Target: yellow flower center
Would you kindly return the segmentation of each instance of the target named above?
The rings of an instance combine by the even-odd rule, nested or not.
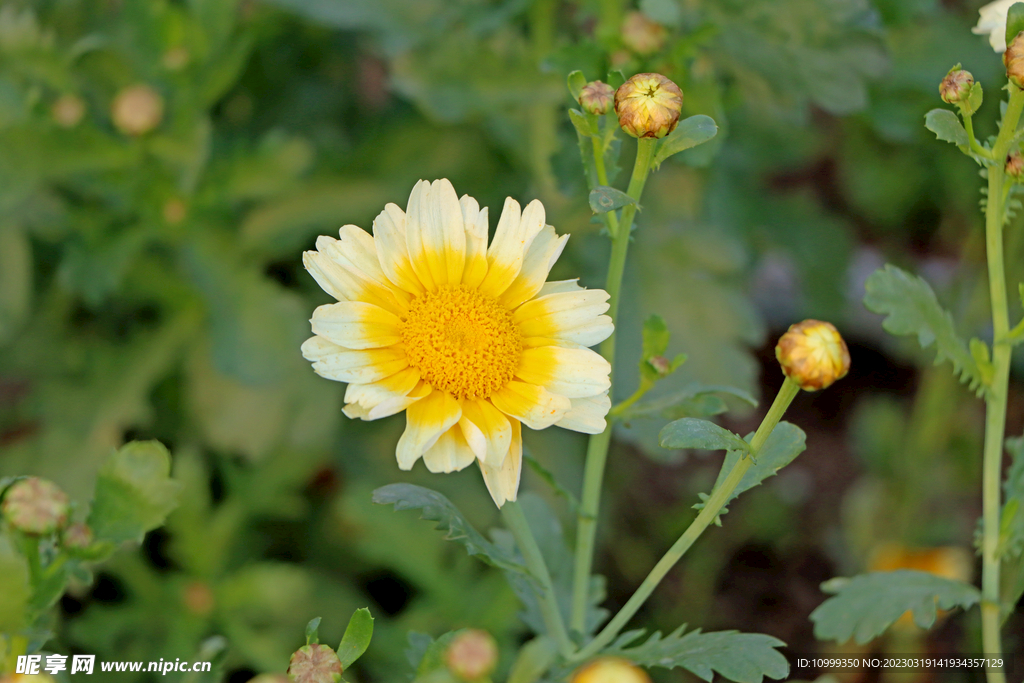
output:
[[[435,292],[428,292],[413,300],[401,330],[401,336],[411,365],[419,370],[423,380],[433,387],[450,393],[457,398],[486,398],[509,382],[518,366],[522,350],[522,339],[509,311],[494,299],[462,286],[444,285]]]

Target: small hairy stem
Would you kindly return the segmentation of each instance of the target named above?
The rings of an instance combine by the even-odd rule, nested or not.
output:
[[[611,437],[612,421],[609,420],[604,431],[590,437],[585,463],[583,488],[578,515],[573,584],[573,596],[570,628],[583,634],[585,628],[585,620],[601,491],[606,460]],[[614,231],[606,288],[610,296],[608,314],[616,323],[622,281],[633,221],[651,166],[657,140],[651,138],[639,138],[635,162],[627,194],[637,202],[624,207],[618,228]],[[600,347],[601,354],[612,366],[612,379],[614,383],[615,345],[616,333],[614,332]]]
[[[540,550],[521,508],[516,501],[508,501],[502,506],[501,511],[504,521],[512,533],[523,556],[528,569],[540,583],[542,593],[540,603],[542,614],[550,636],[555,640],[563,657],[570,657],[575,649],[568,637],[563,618],[558,605],[551,576]]]
[[[697,517],[655,566],[623,607],[596,637],[572,658],[577,661],[584,660],[597,654],[613,640],[649,597],[664,577],[682,557],[710,524],[715,520],[751,465],[754,459],[798,392],[799,386],[787,378],[751,441],[749,456],[741,458],[732,469],[723,483],[714,490]]]
[[[995,153],[982,147],[975,138],[973,127],[972,115],[967,113],[961,108],[962,117],[968,137],[970,150],[977,155],[990,160],[996,159]]]

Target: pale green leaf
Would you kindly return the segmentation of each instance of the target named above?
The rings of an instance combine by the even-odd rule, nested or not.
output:
[[[569,109],[570,120],[579,135],[585,138],[590,138],[595,133],[589,119],[581,112],[575,109]]]
[[[925,115],[925,127],[936,135],[939,140],[949,142],[966,149],[969,143],[966,131],[955,113],[946,109],[933,109]]]
[[[545,636],[540,636],[528,642],[520,648],[519,653],[511,668],[508,679],[508,683],[535,683],[550,667],[554,662],[558,653],[556,644],[552,639]]]
[[[668,347],[670,339],[670,333],[663,318],[656,314],[652,314],[644,323],[642,333],[643,342],[642,345],[642,357],[646,359],[656,356],[664,355]]]
[[[980,601],[980,592],[969,584],[917,570],[899,570],[891,572],[875,572],[854,577],[833,579],[822,584],[822,591],[834,594],[810,614],[817,639],[845,642],[852,638],[859,644],[867,643],[882,633],[907,611],[912,611],[915,623],[922,628],[928,628],[934,623],[938,609],[949,610],[955,607],[968,608]]]
[[[17,552],[6,535],[0,535],[0,572],[3,588],[0,592],[0,633],[15,633],[25,626],[28,604],[32,594],[28,564],[25,558]]]
[[[373,634],[374,620],[368,608],[360,608],[353,613],[337,651],[338,656],[343,668],[347,669],[362,656],[369,646]]]
[[[732,432],[721,427],[709,421],[696,418],[683,418],[666,425],[659,434],[659,442],[663,448],[690,448],[706,450],[737,450],[749,453],[749,444]]]
[[[318,631],[322,618],[318,616],[309,621],[305,629],[306,645],[319,644],[319,640]]]
[[[718,130],[717,124],[710,117],[700,114],[688,118],[679,122],[675,130],[663,139],[659,144],[652,162],[654,168],[658,168],[663,161],[675,154],[691,148],[708,141],[716,135]]]
[[[607,213],[637,202],[634,199],[624,192],[612,187],[604,186],[599,186],[590,192],[589,199],[589,203],[592,210],[595,214]]]
[[[567,85],[573,100],[578,101],[582,90],[587,85],[587,79],[581,71],[575,70],[570,73],[567,78]]]
[[[1005,36],[1006,44],[1009,45],[1013,40],[1024,28],[1024,3],[1013,3],[1008,9],[1007,14],[1005,32]]]

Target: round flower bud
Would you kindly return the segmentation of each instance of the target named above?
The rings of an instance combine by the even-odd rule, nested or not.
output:
[[[90,527],[86,523],[79,522],[71,525],[65,530],[62,536],[62,545],[67,548],[74,549],[84,549],[90,546],[93,541],[93,533]]]
[[[846,344],[834,326],[830,323],[809,319],[791,326],[787,332],[780,338],[776,348],[776,356],[786,376],[798,384],[804,390],[812,391],[825,388],[846,375],[850,366],[850,356]]]
[[[141,84],[123,89],[118,93],[112,105],[112,115],[115,126],[123,133],[135,136],[145,134],[158,126],[163,118],[164,103],[162,97],[154,89],[147,85]]]
[[[85,113],[86,108],[85,103],[80,97],[72,94],[65,94],[58,98],[54,103],[51,110],[51,114],[54,121],[63,128],[73,128],[81,121]]]
[[[68,496],[52,482],[34,476],[17,482],[8,489],[1,508],[4,516],[12,527],[28,534],[42,535],[51,533],[66,524],[69,510]]]
[[[1024,157],[1019,150],[1014,150],[1008,154],[1004,169],[1006,174],[1013,179],[1020,179],[1024,173]]]
[[[647,358],[647,361],[660,377],[666,377],[670,374],[672,367],[671,361],[664,356],[658,355]]]
[[[194,615],[204,617],[209,615],[213,610],[215,606],[215,596],[209,585],[205,582],[200,580],[194,580],[185,585],[182,591],[182,601],[187,611]]]
[[[961,69],[954,69],[947,74],[940,83],[939,90],[941,99],[946,103],[955,104],[966,100],[974,83],[973,75],[968,71]]]
[[[667,37],[666,29],[661,25],[647,17],[644,13],[637,11],[631,11],[626,16],[621,27],[621,35],[623,43],[635,52],[641,55],[648,55],[659,51],[663,46]]]
[[[1003,55],[1003,59],[1007,74],[1007,78],[1018,88],[1024,88],[1024,30],[1009,43],[1006,50]]]
[[[460,679],[467,681],[477,681],[487,676],[494,671],[498,658],[498,649],[493,637],[485,631],[474,629],[470,629],[458,634],[452,641],[445,654],[446,665],[451,672]]]
[[[610,657],[605,657],[596,660],[577,670],[571,678],[571,683],[651,683],[650,678],[644,670],[625,659]]]
[[[340,661],[335,651],[326,645],[318,644],[311,644],[301,648],[292,655],[287,672],[290,680],[296,683],[337,683],[341,680],[342,668]]]
[[[608,85],[600,80],[596,80],[589,83],[581,89],[579,98],[579,102],[582,108],[588,113],[598,115],[603,115],[607,113],[612,104],[614,96],[614,90]]]
[[[642,73],[632,77],[616,90],[614,101],[615,111],[618,116],[620,125],[625,132],[634,137],[663,138],[674,130],[678,122],[683,100],[683,93],[675,83],[660,74],[652,73]]]

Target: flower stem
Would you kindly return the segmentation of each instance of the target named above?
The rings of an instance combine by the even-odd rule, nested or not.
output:
[[[608,180],[604,156],[604,145],[598,134],[599,130],[595,128],[595,134],[591,137],[593,148],[595,167],[598,183],[603,186],[608,186]],[[610,236],[614,239],[618,233],[619,224],[617,214],[614,210],[605,214],[608,225]]]
[[[585,463],[583,488],[578,515],[573,584],[573,597],[570,628],[580,633],[584,633],[598,512],[605,465],[613,427],[612,421],[608,420],[605,430],[590,437]],[[627,193],[636,202],[623,208],[620,222],[612,237],[612,248],[605,290],[610,294],[608,315],[616,322],[622,281],[633,219],[649,173],[657,140],[650,138],[639,138],[636,157]],[[615,344],[615,331],[600,345],[600,353],[612,366],[612,380],[614,384]]]
[[[1002,651],[1000,632],[1000,560],[998,553],[1000,518],[1000,484],[1010,362],[1012,347],[1008,340],[1009,322],[1003,249],[1003,228],[1005,220],[1005,202],[1003,198],[1005,175],[1001,161],[1008,154],[1024,105],[1024,91],[1011,84],[1009,101],[993,151],[994,165],[988,168],[988,203],[986,207],[986,247],[994,337],[992,362],[994,372],[986,399],[986,411],[982,490],[983,505],[982,580],[982,630],[983,650],[988,656],[999,657]],[[1005,677],[1001,670],[991,670],[987,672],[988,683],[1004,683]]]
[[[964,108],[960,108],[964,125],[968,138],[970,151],[977,155],[990,160],[996,158],[993,151],[988,150],[984,148],[979,144],[974,135],[973,126],[972,114],[967,113]]]
[[[501,508],[503,519],[513,535],[525,561],[527,567],[536,580],[540,582],[541,593],[540,608],[549,634],[556,642],[563,657],[569,657],[575,650],[568,637],[562,614],[558,605],[550,573],[524,514],[518,503],[514,501],[507,501]]]
[[[741,458],[734,466],[721,485],[715,489],[696,518],[655,566],[623,607],[596,637],[572,658],[577,661],[592,657],[613,640],[649,597],[664,577],[682,557],[710,524],[715,520],[752,464],[754,459],[798,392],[799,385],[787,378],[750,442],[750,456]]]

